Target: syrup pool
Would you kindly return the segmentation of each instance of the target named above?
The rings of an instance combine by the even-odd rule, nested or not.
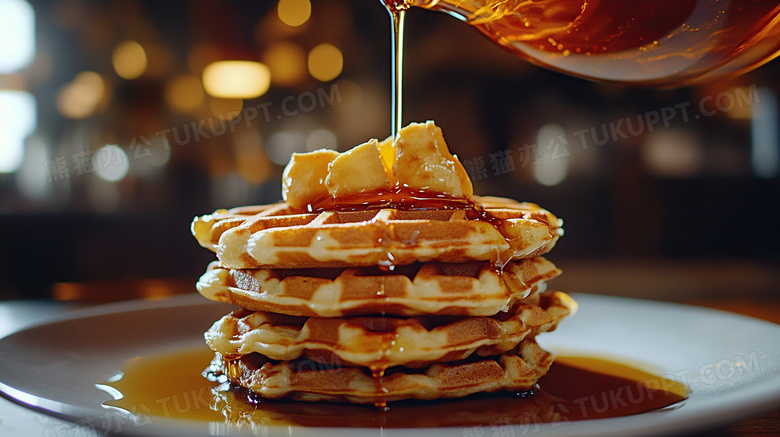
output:
[[[206,380],[201,374],[213,357],[213,352],[205,348],[158,355],[137,357],[127,361],[121,372],[101,385],[111,387],[118,398],[105,404],[142,415],[212,422],[236,427],[283,426],[392,428],[417,428],[421,427],[531,425],[548,422],[566,423],[575,421],[633,415],[651,411],[655,414],[673,408],[686,398],[689,389],[679,383],[618,362],[593,357],[573,356],[559,356],[546,376],[542,378],[533,393],[511,394],[482,394],[454,400],[393,402],[385,410],[369,405],[353,405],[259,400],[245,390]]]

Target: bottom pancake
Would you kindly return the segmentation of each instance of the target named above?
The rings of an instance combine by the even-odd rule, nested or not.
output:
[[[227,379],[232,383],[248,389],[260,397],[274,399],[283,398],[301,401],[349,402],[363,404],[377,404],[406,399],[429,399],[462,397],[476,393],[501,391],[524,392],[533,388],[539,378],[546,373],[553,361],[552,355],[545,351],[530,338],[523,341],[514,349],[504,354],[488,358],[473,356],[466,360],[434,364],[427,368],[413,369],[398,366],[387,369],[383,376],[373,375],[369,369],[358,367],[331,366],[305,359],[286,361],[273,361],[257,353],[236,357],[223,357],[218,353],[207,371],[212,377]]]

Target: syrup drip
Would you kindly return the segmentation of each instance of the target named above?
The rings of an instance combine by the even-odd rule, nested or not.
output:
[[[374,382],[376,394],[380,396],[387,393],[388,391],[384,384],[384,376],[385,372],[388,367],[389,355],[392,351],[392,347],[395,343],[395,338],[391,338],[394,334],[382,334],[379,350],[381,355],[380,359],[376,361],[369,366]],[[377,299],[388,300],[385,289],[385,282],[380,282],[380,288],[376,294]],[[378,408],[384,409],[388,407],[385,400],[381,400],[373,404]],[[381,270],[389,271],[394,270],[395,266],[391,264],[388,266],[380,266]],[[382,311],[379,316],[386,317],[386,311]],[[389,252],[388,255],[392,260],[392,256]]]
[[[240,367],[238,361],[238,357],[225,357],[226,369],[227,377],[231,380],[238,380],[241,374]]]
[[[524,299],[531,295],[534,292],[538,290],[538,286],[531,288],[523,281],[514,275],[509,275],[505,273],[502,266],[500,269],[496,268],[495,263],[493,265],[499,275],[499,279],[504,285],[507,292],[507,300],[505,306],[500,310],[503,312],[508,312],[510,308],[516,301]]]
[[[317,213],[329,211],[351,212],[392,208],[405,211],[426,210],[446,210],[461,209],[478,211],[489,220],[488,213],[471,199],[463,197],[456,197],[440,193],[429,192],[422,190],[413,190],[405,187],[397,186],[391,190],[367,192],[335,198],[329,195],[311,202],[307,207],[308,212]]]
[[[383,397],[388,391],[384,384],[384,377],[387,367],[386,360],[385,363],[380,362],[372,365],[369,368],[372,374],[375,386],[375,391],[381,400],[374,402],[374,406],[380,409],[385,410],[389,408],[386,401]]]
[[[126,410],[141,416],[152,416],[204,421],[228,427],[261,427],[269,425],[298,426],[384,428],[491,426],[515,425],[532,426],[545,422],[559,422],[562,427],[566,422],[633,415],[656,410],[660,420],[662,413],[685,399],[688,389],[680,383],[615,362],[592,357],[558,357],[545,377],[541,379],[532,393],[505,393],[481,394],[453,400],[417,401],[413,400],[394,402],[381,409],[368,405],[293,402],[262,399],[251,391],[219,381],[208,380],[201,375],[213,357],[213,352],[205,348],[152,356],[138,357],[128,361],[119,376],[106,383],[124,396],[105,403],[110,406]],[[378,377],[382,370],[376,368]]]

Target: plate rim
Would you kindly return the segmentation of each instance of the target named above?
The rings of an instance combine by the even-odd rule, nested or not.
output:
[[[574,422],[578,426],[557,428],[551,435],[584,437],[588,436],[620,434],[630,431],[632,435],[651,435],[688,432],[710,428],[757,416],[780,407],[780,375],[775,375],[746,391],[727,393],[736,402],[742,402],[748,398],[751,409],[722,407],[704,410],[707,400],[700,400],[693,406],[695,415],[676,416],[673,421],[677,426],[670,430],[670,424],[663,420],[654,421],[649,419],[653,412],[618,418],[596,419]],[[28,331],[79,319],[160,308],[181,308],[222,305],[226,308],[237,308],[233,305],[210,301],[198,294],[193,293],[173,296],[162,299],[142,299],[104,304],[86,308],[69,310],[52,318],[29,325],[0,338],[0,349],[5,340]],[[713,315],[780,331],[780,324],[728,311],[680,303],[585,293],[570,293],[576,301],[588,301],[587,306],[598,306],[599,302],[630,306],[645,305],[642,310],[659,311],[666,309],[685,309],[701,314]],[[95,413],[105,414],[104,410],[79,405],[67,404],[9,386],[0,375],[0,396],[12,402],[35,411],[72,422],[88,417],[94,417]],[[151,431],[155,436],[160,432],[166,435],[174,435],[184,432],[192,433],[202,429],[204,422],[158,417]],[[414,434],[443,435],[463,427],[445,427],[441,428],[386,428],[384,432],[408,435]],[[352,430],[375,431],[379,428],[335,428],[320,427],[305,429],[344,433]],[[286,433],[287,427],[262,425],[272,431],[276,428]],[[538,424],[543,428],[550,429],[551,424]],[[642,422],[642,428],[637,429],[636,422]],[[706,427],[699,425],[702,420],[707,422]],[[690,403],[686,399],[680,407]]]

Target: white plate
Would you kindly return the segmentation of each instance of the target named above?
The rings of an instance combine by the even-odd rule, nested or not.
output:
[[[780,406],[780,326],[730,313],[672,304],[592,295],[573,295],[580,304],[580,313],[563,322],[558,330],[538,337],[543,346],[551,351],[610,357],[648,365],[656,372],[687,384],[692,390],[689,398],[672,410],[619,418],[527,426],[501,430],[500,435],[569,436],[592,436],[657,435],[687,432],[712,428],[760,414]],[[88,424],[106,420],[108,412],[102,405],[110,397],[94,385],[117,373],[125,361],[131,357],[202,346],[202,332],[215,320],[228,312],[229,306],[206,301],[197,294],[164,300],[121,303],[75,312],[64,318],[24,330],[0,340],[0,391],[16,401],[49,414]],[[489,427],[482,430],[458,428],[420,429],[385,429],[262,427],[253,431],[265,435],[360,435],[437,436],[492,435]],[[135,435],[238,435],[242,430],[219,424],[158,418],[134,425],[118,415],[114,420],[125,420],[123,430]]]

